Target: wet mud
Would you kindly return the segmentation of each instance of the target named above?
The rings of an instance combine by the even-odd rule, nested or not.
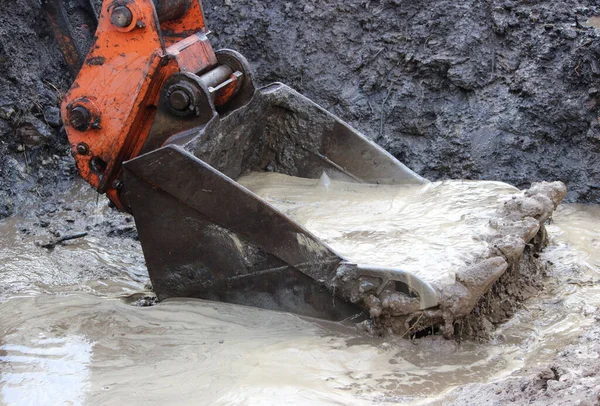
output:
[[[565,196],[565,187],[561,182],[535,184],[529,189],[522,192],[510,185],[499,182],[469,181],[447,181],[415,185],[372,185],[333,181],[323,175],[320,180],[304,179],[273,173],[252,173],[241,178],[239,182],[301,224],[352,263],[410,272],[416,280],[425,282],[435,290],[437,308],[423,308],[418,299],[395,291],[374,293],[362,288],[359,302],[368,309],[372,319],[364,325],[373,333],[393,333],[404,336],[408,334],[443,331],[445,337],[486,334],[488,325],[506,320],[526,297],[522,292],[527,289],[532,293],[539,287],[541,275],[536,257],[547,242],[544,224]],[[500,287],[513,285],[514,292],[500,289],[494,284],[501,278]],[[488,316],[496,307],[502,310],[493,316]],[[462,328],[467,316],[468,330]],[[460,328],[456,332],[455,323],[460,321]]]
[[[597,26],[600,7],[596,0],[525,1],[503,0],[457,2],[444,0],[287,2],[255,0],[204,0],[205,12],[213,46],[238,49],[250,60],[259,84],[280,81],[288,84],[340,117],[381,145],[414,171],[429,179],[474,179],[503,181],[523,189],[535,181],[560,180],[568,186],[568,201],[600,203],[600,128],[599,124],[600,30]]]
[[[72,184],[72,189],[54,195],[55,202],[36,209],[35,215],[23,216],[12,216],[2,220],[0,239],[0,302],[11,296],[23,294],[84,291],[92,294],[123,293],[136,292],[143,288],[148,278],[132,217],[121,215],[108,207],[106,199],[102,198],[81,179]],[[43,248],[44,245],[63,237],[86,232],[87,236],[58,244],[52,248]]]
[[[536,347],[535,351],[515,356],[523,361],[523,368],[513,373],[504,379],[485,384],[473,383],[454,390],[445,399],[443,404],[461,405],[478,404],[529,404],[594,405],[600,403],[600,321],[598,310],[600,303],[600,206],[564,205],[559,207],[552,223],[547,227],[551,243],[540,256],[545,263],[544,290],[533,298],[495,333],[496,339],[506,343],[516,343],[520,349]]]
[[[593,404],[599,383],[596,340],[600,332],[596,309],[600,304],[600,256],[600,215],[599,206],[562,205],[548,226],[549,245],[538,258],[544,267],[543,289],[527,301],[509,321],[498,326],[488,340],[448,340],[436,335],[413,340],[398,337],[374,338],[335,324],[255,308],[190,299],[168,300],[151,307],[132,306],[130,297],[144,293],[145,271],[138,266],[139,245],[122,243],[129,238],[102,236],[111,249],[104,250],[94,242],[100,237],[92,228],[88,236],[59,245],[51,252],[34,243],[45,235],[25,235],[18,230],[30,227],[35,219],[13,217],[0,222],[3,235],[14,235],[1,249],[7,270],[21,268],[20,276],[29,282],[4,289],[0,305],[0,404],[42,404],[57,400],[79,404],[118,404],[125,397],[135,402],[171,404],[272,404],[273,399],[285,399],[290,404],[471,404],[489,401],[546,404],[555,400],[563,404],[574,404],[583,399]],[[79,193],[84,208],[95,208],[99,221],[107,207],[96,203],[94,194]],[[91,268],[78,274],[64,260],[70,258],[77,260],[75,249]],[[63,269],[64,280],[48,284],[44,274],[57,274]],[[77,215],[93,227],[93,216]],[[58,217],[56,225],[75,224]],[[92,271],[104,267],[102,274]]]
[[[548,228],[550,244],[536,260],[541,279],[516,286],[514,275],[503,276],[493,289],[497,297],[517,297],[523,308],[509,301],[474,308],[488,315],[454,325],[457,330],[477,329],[476,320],[488,319],[486,342],[445,340],[437,335],[414,340],[375,339],[299,317],[236,306],[196,301],[171,301],[147,308],[136,307],[154,302],[145,287],[146,274],[131,218],[108,209],[106,202],[75,181],[77,175],[57,106],[72,80],[35,0],[13,0],[1,4],[0,21],[0,219],[0,403],[49,403],[55,400],[73,403],[121,403],[123,398],[167,403],[268,404],[276,396],[295,404],[398,404],[597,404],[600,400],[600,323],[597,318],[599,269],[598,206],[561,205]],[[236,48],[250,60],[259,85],[279,80],[289,84],[360,129],[414,170],[433,180],[456,178],[502,180],[524,189],[536,180],[555,179],[568,184],[567,201],[599,203],[599,98],[600,10],[594,1],[490,2],[331,2],[299,3],[246,0],[206,0],[205,12],[215,46]],[[51,252],[37,245],[85,230],[87,237],[59,244]]]

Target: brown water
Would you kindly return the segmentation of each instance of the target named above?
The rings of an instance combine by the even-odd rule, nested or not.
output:
[[[439,286],[455,284],[455,273],[480,259],[490,257],[487,253],[490,248],[486,238],[495,231],[488,224],[507,197],[519,192],[517,188],[501,182],[481,181],[461,181],[457,180],[428,183],[424,185],[372,185],[331,181],[323,178],[319,181],[288,176],[276,173],[252,173],[238,180],[241,184],[260,196],[311,231],[332,248],[351,261],[359,264],[401,269],[412,273],[426,282],[435,282]]]
[[[526,303],[526,307],[497,331],[491,343],[454,342],[432,337],[412,342],[396,338],[372,339],[334,325],[303,319],[294,315],[220,303],[188,299],[170,300],[146,309],[129,305],[119,297],[141,289],[144,280],[139,247],[127,240],[105,238],[97,233],[49,252],[34,245],[35,238],[17,231],[30,221],[14,218],[0,221],[1,236],[0,302],[0,404],[119,404],[123,403],[239,405],[385,404],[441,402],[444,394],[459,384],[495,381],[521,368],[552,359],[559,350],[593,322],[594,306],[600,305],[600,287],[592,282],[600,280],[600,206],[562,205],[554,216],[554,223],[548,227],[552,243],[542,255],[554,263],[546,291]],[[102,205],[94,209],[98,219],[109,214]]]
[[[83,291],[100,295],[128,293],[140,290],[148,277],[139,243],[131,239],[107,238],[107,220],[122,216],[109,209],[105,202],[97,202],[97,194],[81,180],[70,192],[63,196],[64,200],[76,202],[67,210],[59,211],[54,215],[48,228],[40,228],[37,218],[29,219],[14,216],[0,221],[0,303],[7,298],[16,294],[61,293],[72,291]],[[55,223],[63,231],[64,235],[80,232],[89,231],[89,235],[49,250],[40,247],[39,243],[46,243],[57,239],[50,231]],[[72,228],[71,232],[64,231],[68,227]]]

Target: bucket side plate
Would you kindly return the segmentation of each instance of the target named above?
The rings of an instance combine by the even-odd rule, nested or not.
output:
[[[188,296],[255,306],[274,310],[287,311],[306,316],[339,321],[362,313],[360,308],[333,294],[325,282],[331,280],[342,259],[326,247],[315,237],[256,196],[200,160],[178,147],[168,146],[141,156],[124,164],[126,191],[135,219],[152,283],[160,300],[170,297]]]

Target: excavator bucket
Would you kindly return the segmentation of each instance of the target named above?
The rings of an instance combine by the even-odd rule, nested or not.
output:
[[[184,296],[256,306],[330,320],[370,320],[373,326],[401,333],[418,328],[411,320],[417,315],[418,326],[445,325],[450,333],[454,318],[467,316],[496,280],[523,259],[525,250],[543,245],[544,223],[565,193],[563,184],[540,184],[523,193],[505,184],[490,184],[491,196],[480,198],[473,183],[454,183],[452,189],[462,200],[445,199],[444,188],[426,181],[343,121],[280,82],[255,90],[247,61],[235,50],[212,50],[199,0],[131,0],[91,1],[42,0],[50,24],[72,72],[77,75],[69,92],[64,97],[60,111],[78,168],[83,178],[120,208],[134,215],[152,284],[159,299]],[[385,187],[409,196],[409,201],[393,198],[386,203],[402,216],[390,222],[373,203],[370,218],[356,218],[364,224],[386,223],[400,242],[394,245],[374,226],[364,231],[336,231],[344,240],[358,235],[374,255],[354,256],[360,246],[336,242],[327,228],[341,228],[338,223],[317,218],[307,221],[302,211],[313,204],[302,195],[334,184],[340,192],[369,197],[374,201]],[[253,182],[257,175],[267,173],[299,180],[305,188],[268,195]],[[442,210],[430,203],[437,199]],[[356,205],[345,201],[338,207]],[[456,232],[463,226],[472,231]],[[333,195],[321,195],[322,202]]]
[[[125,163],[121,197],[134,215],[153,287],[159,299],[184,296],[243,304],[336,321],[369,319],[392,331],[403,332],[411,327],[405,322],[420,313],[423,326],[439,324],[470,313],[478,301],[511,265],[515,265],[523,254],[527,243],[541,244],[543,224],[564,195],[562,184],[545,184],[520,195],[512,186],[492,182],[493,197],[479,202],[473,182],[457,183],[464,201],[448,208],[442,198],[438,203],[446,209],[437,219],[441,224],[425,229],[427,210],[438,210],[425,203],[438,188],[409,169],[384,150],[339,119],[287,86],[276,83],[255,91],[246,103],[222,114],[216,112],[204,125],[194,126],[195,119],[177,124],[181,131],[167,139],[162,146]],[[373,247],[394,255],[394,251],[403,251],[406,262],[412,257],[407,252],[421,245],[427,248],[418,255],[434,258],[430,261],[419,259],[413,264],[357,258],[349,248],[341,254],[322,240],[322,227],[301,223],[298,211],[315,202],[301,203],[296,211],[279,208],[293,203],[293,190],[286,190],[274,199],[253,193],[252,176],[264,172],[303,179],[314,185],[336,182],[350,189],[370,184],[366,193],[375,193],[382,188],[396,188],[414,196],[409,198],[427,209],[422,213],[423,225],[416,219],[399,223],[393,233],[404,233],[403,247]],[[472,223],[473,233],[444,233],[444,224],[459,217],[449,228]],[[162,128],[160,111],[155,125]],[[425,245],[416,241],[423,238],[431,238]],[[375,216],[362,222],[380,221]],[[434,263],[439,260],[448,262],[444,266]]]
[[[361,317],[362,308],[355,303],[360,283],[367,280],[376,282],[377,290],[399,290],[413,297],[421,310],[438,304],[437,296],[430,285],[399,269],[384,269],[351,263],[330,248],[308,230],[236,181],[242,175],[250,171],[269,171],[318,180],[322,175],[347,181],[392,184],[416,184],[427,182],[342,121],[285,85],[274,84],[257,91],[247,104],[224,116],[215,115],[205,126],[175,136],[164,146],[125,163],[124,184],[127,190],[125,198],[133,212],[155,292],[160,299],[181,296],[191,296],[287,311],[309,316],[334,320]]]

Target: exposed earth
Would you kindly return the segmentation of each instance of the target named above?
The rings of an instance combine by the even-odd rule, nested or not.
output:
[[[600,22],[600,7],[595,1],[407,1],[308,1],[208,0],[203,2],[214,48],[229,47],[242,52],[251,63],[257,83],[285,82],[350,123],[424,177],[433,180],[457,178],[505,181],[522,189],[542,180],[565,182],[568,202],[600,204]],[[0,219],[18,215],[31,220],[21,233],[50,240],[77,230],[80,224],[93,236],[107,239],[107,245],[131,244],[137,251],[132,258],[141,262],[135,230],[127,216],[114,211],[92,221],[81,221],[94,210],[87,206],[76,209],[64,194],[73,188],[78,177],[61,122],[58,106],[72,79],[52,36],[37,0],[10,0],[0,12]],[[560,349],[550,361],[524,367],[507,378],[492,383],[465,385],[449,395],[456,404],[600,404],[600,320],[587,325],[579,338]],[[81,280],[110,276],[109,272],[89,266],[81,271]],[[581,309],[594,316],[596,308]]]

